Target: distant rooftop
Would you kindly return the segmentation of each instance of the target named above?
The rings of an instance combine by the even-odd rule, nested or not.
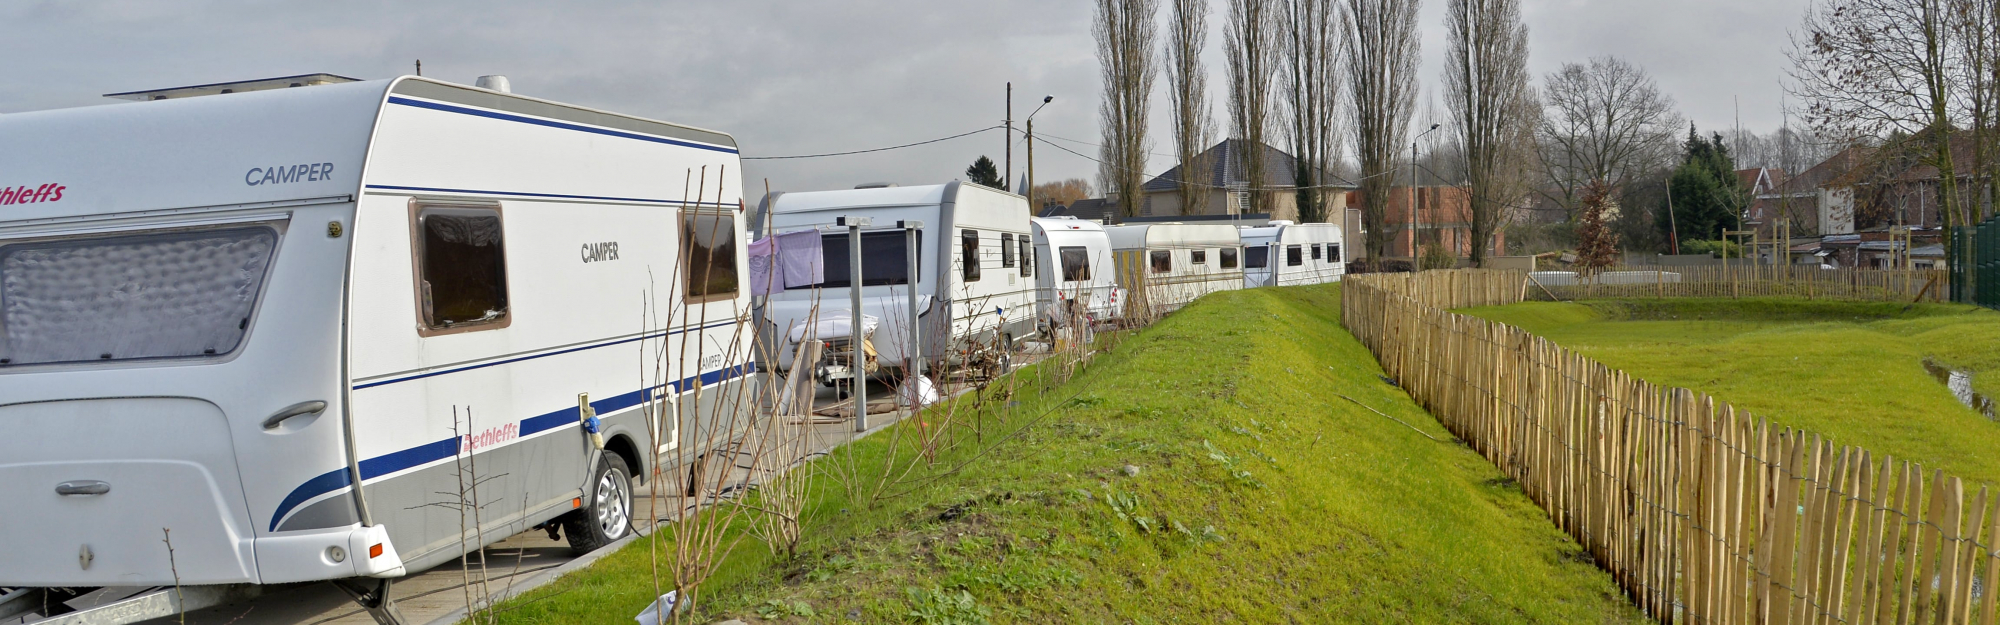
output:
[[[105,97],[137,101],[145,101],[279,89],[349,82],[355,82],[359,79],[324,73],[310,74],[253,80],[217,83],[160,89],[105,94]]]

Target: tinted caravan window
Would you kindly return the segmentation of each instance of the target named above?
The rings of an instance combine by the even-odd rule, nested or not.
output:
[[[1089,253],[1086,247],[1080,246],[1070,246],[1060,248],[1060,258],[1063,280],[1069,282],[1090,280],[1092,275],[1089,260]]]
[[[685,260],[685,296],[692,301],[733,298],[737,295],[739,274],[736,264],[735,219],[733,215],[689,212],[683,214],[682,224],[681,251]]]
[[[975,230],[963,230],[961,236],[961,266],[962,280],[966,282],[978,281],[981,277],[981,271],[979,255],[979,233]]]
[[[0,367],[29,364],[213,356],[231,353],[243,338],[279,237],[270,227],[232,227],[20,242],[0,246]]]
[[[417,218],[418,295],[423,321],[431,331],[484,326],[499,327],[505,324],[509,309],[502,223],[498,207],[433,206],[420,208]]]
[[[1150,262],[1152,273],[1166,273],[1171,271],[1171,262],[1172,256],[1171,251],[1150,251]]]
[[[863,286],[900,285],[908,284],[907,233],[901,230],[862,232],[862,254]],[[788,290],[800,290],[816,288],[848,288],[850,284],[849,238],[847,232],[828,232],[822,234],[822,253],[825,281],[819,284],[788,288]],[[916,233],[920,271],[923,255],[923,230]]]
[[[1288,245],[1286,249],[1286,266],[1300,266],[1303,262],[1303,250],[1301,245]]]
[[[1340,245],[1336,243],[1334,244],[1328,244],[1327,259],[1328,263],[1336,263],[1341,261]]]
[[[1311,258],[1317,260],[1322,258],[1322,249],[1320,244],[1311,244]]]
[[[1243,266],[1247,269],[1259,269],[1266,268],[1268,264],[1269,249],[1269,245],[1262,245],[1252,247],[1244,248],[1244,261]]]
[[[1020,275],[1030,277],[1035,276],[1035,259],[1031,240],[1028,236],[1024,235],[1017,240],[1017,244],[1019,248],[1020,262]]]
[[[1190,250],[1190,261],[1192,265],[1206,265],[1206,250]]]
[[[1001,237],[1002,267],[1010,268],[1015,266],[1016,260],[1015,256],[1016,250],[1014,245],[1014,235],[1010,233],[1002,233]]]

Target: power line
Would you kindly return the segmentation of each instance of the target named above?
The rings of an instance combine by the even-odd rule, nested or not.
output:
[[[753,157],[749,156],[740,157],[741,160],[770,160],[816,158],[851,155],[900,149],[930,144],[960,138],[1006,127],[1002,125],[996,125],[976,130],[950,136],[913,143],[879,148],[841,152],[819,154]]]

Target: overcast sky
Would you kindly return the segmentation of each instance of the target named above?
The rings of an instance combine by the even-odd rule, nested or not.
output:
[[[1057,97],[1035,120],[1041,134],[1097,143],[1098,68],[1089,29],[1090,3],[1082,0],[845,0],[838,2],[669,2],[578,0],[558,3],[494,0],[447,2],[256,2],[245,0],[8,0],[1,2],[0,113],[114,103],[105,93],[317,72],[374,80],[414,72],[413,61],[423,59],[424,75],[468,84],[482,74],[506,74],[519,93],[731,132],[747,156],[789,155],[864,149],[932,139],[1000,123],[1005,84],[1013,80],[1017,121],[1049,94]],[[1531,41],[1531,69],[1538,78],[1566,63],[1606,54],[1627,58],[1650,72],[1686,115],[1706,131],[1735,125],[1739,99],[1742,126],[1762,133],[1780,126],[1788,31],[1796,26],[1807,0],[1524,0]],[[747,163],[745,182],[754,198],[766,178],[777,191],[843,188],[862,182],[934,183],[962,177],[965,166],[982,153],[1000,161],[1006,141],[995,131],[937,144],[861,156]],[[1427,0],[1423,8],[1425,98],[1438,82],[1443,46],[1442,0]],[[1036,179],[1095,178],[1095,163],[1057,150],[1036,148]],[[1172,151],[1163,117],[1151,128],[1155,153]],[[1211,37],[1212,86],[1222,85],[1219,32]],[[1027,161],[1017,135],[1013,172],[1021,177]],[[1162,172],[1172,159],[1155,157],[1147,171]],[[1211,24],[1219,27],[1225,4],[1215,0]],[[1163,92],[1153,99],[1157,119],[1166,107]],[[1069,144],[1093,156],[1096,148]]]

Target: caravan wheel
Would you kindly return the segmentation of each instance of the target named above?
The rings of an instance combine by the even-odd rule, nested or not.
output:
[[[572,548],[580,553],[590,552],[623,538],[631,533],[631,480],[622,457],[615,452],[607,450],[602,453],[592,479],[584,492],[584,507],[571,513],[564,523],[564,531]]]

